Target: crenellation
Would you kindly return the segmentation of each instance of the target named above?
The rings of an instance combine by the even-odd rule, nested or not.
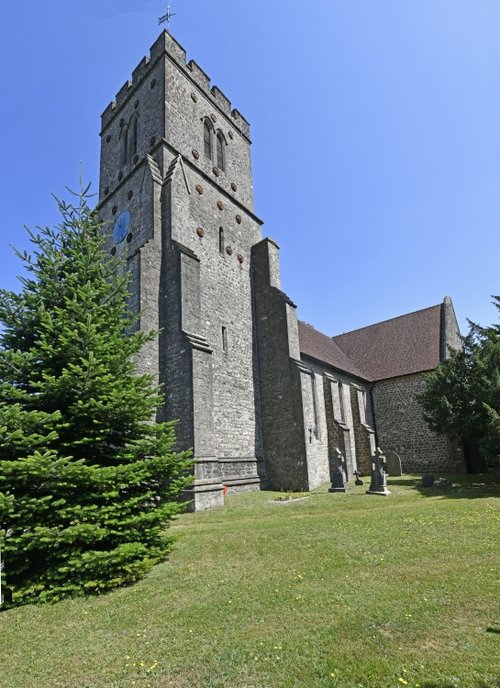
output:
[[[133,85],[132,79],[128,79],[121,88],[118,92],[116,96],[116,103],[119,107],[123,101],[124,102],[128,96],[131,89]]]
[[[207,92],[211,91],[210,90],[210,85],[211,81],[210,78],[198,64],[192,58],[186,66],[187,68],[191,72],[191,76],[200,88]]]
[[[235,107],[231,112],[231,115],[237,126],[244,135],[248,138],[250,137],[250,125],[248,121],[244,117]]]
[[[112,100],[108,105],[101,115],[102,126],[100,135],[102,136],[107,123],[111,120],[115,113],[117,106],[116,100]]]
[[[210,90],[215,100],[218,104],[221,109],[227,112],[227,114],[231,114],[231,102],[215,84]]]
[[[188,63],[185,50],[168,32],[163,32],[151,48],[149,57],[145,56],[132,72],[132,78],[127,81],[118,92],[114,100],[106,108],[101,115],[102,125],[102,133],[120,109],[124,106],[131,94],[144,80],[151,72],[162,57],[168,55],[187,76],[195,83],[216,108],[231,120],[233,125],[249,140],[250,134],[250,125],[237,109],[231,109],[231,102],[216,85],[211,86],[211,79],[192,58]]]
[[[143,79],[145,75],[149,72],[150,64],[151,61],[149,57],[145,56],[134,70],[132,73],[132,83],[136,84]]]
[[[150,49],[150,58],[153,64],[166,53],[176,60],[181,66],[186,66],[186,51],[176,39],[167,31],[163,31]]]

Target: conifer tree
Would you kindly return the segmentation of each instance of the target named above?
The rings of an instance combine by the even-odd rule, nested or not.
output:
[[[424,417],[430,428],[438,433],[451,435],[464,440],[476,439],[482,454],[490,466],[500,468],[500,324],[495,323],[487,327],[482,327],[469,321],[470,330],[467,336],[463,338],[463,349],[453,352],[448,360],[440,365],[427,379],[425,391],[418,397],[424,411]],[[493,302],[500,314],[500,296],[493,296]]]
[[[103,228],[88,204],[88,188],[80,193],[78,205],[57,202],[63,219],[58,227],[29,232],[34,251],[19,254],[27,270],[20,293],[0,291],[0,544],[5,564],[3,582],[13,605],[58,599],[64,596],[99,592],[136,581],[167,555],[172,541],[163,531],[171,518],[181,510],[179,495],[189,483],[189,454],[173,452],[174,424],[151,422],[159,406],[159,392],[148,375],[137,375],[133,361],[145,343],[156,335],[132,331],[133,320],[127,310],[128,280],[122,265],[103,251]]]

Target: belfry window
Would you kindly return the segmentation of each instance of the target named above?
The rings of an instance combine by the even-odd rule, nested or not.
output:
[[[207,117],[204,122],[204,151],[205,157],[211,160],[212,158],[212,127]]]
[[[128,125],[125,124],[122,128],[120,135],[121,141],[121,161],[122,165],[126,165],[128,158],[128,144],[129,140],[128,131]]]
[[[133,120],[131,128],[131,132],[130,151],[133,157],[137,152],[138,132],[138,118],[136,115]]]
[[[225,142],[224,137],[220,129],[217,133],[216,142],[216,161],[217,167],[223,171],[225,170]]]

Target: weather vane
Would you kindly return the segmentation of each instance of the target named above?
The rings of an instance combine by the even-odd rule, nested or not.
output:
[[[167,30],[169,30],[170,26],[170,22],[172,17],[177,13],[173,13],[172,14],[170,5],[167,5],[167,10],[165,15],[159,18],[158,23],[160,25],[164,23],[167,23]]]

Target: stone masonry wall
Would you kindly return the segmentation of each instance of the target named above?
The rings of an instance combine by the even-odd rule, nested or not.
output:
[[[456,472],[462,470],[462,457],[458,454],[452,454],[447,438],[435,434],[428,427],[423,418],[421,408],[414,396],[423,390],[425,383],[425,373],[385,380],[374,383],[373,394],[378,443],[383,451],[391,449],[399,454],[404,472],[440,471],[445,472]]]
[[[348,479],[352,478],[354,470],[369,471],[371,466],[370,459],[372,446],[374,447],[372,424],[372,410],[370,401],[369,386],[345,374],[339,372],[305,356],[303,363],[311,373],[306,381],[306,374],[302,375],[305,430],[309,472],[312,478],[311,489],[330,479],[329,466],[335,449],[339,448],[346,461]],[[311,375],[314,375],[318,406],[317,411],[317,431],[310,433],[309,428],[314,429],[315,415],[312,392]],[[361,417],[359,407],[358,396],[363,390],[366,396],[366,416]],[[342,383],[343,407],[342,412],[339,387]]]
[[[441,361],[448,359],[452,350],[460,350],[463,345],[461,340],[459,327],[451,298],[446,296],[441,306],[441,346],[440,357]]]
[[[104,223],[105,245],[107,251],[118,259],[124,261],[130,271],[129,302],[131,309],[138,317],[137,325],[146,331],[159,330],[158,302],[160,283],[161,249],[161,217],[155,218],[161,193],[161,177],[158,167],[152,159],[145,158],[132,169],[127,177],[108,192],[98,206],[100,219]],[[159,379],[158,358],[158,339],[147,343],[136,358],[137,372],[150,374],[157,383]],[[129,211],[131,219],[126,238],[116,245],[113,240],[113,224],[124,210]]]
[[[321,372],[318,373],[308,365],[303,367],[301,371],[301,377],[303,412],[309,489],[313,489],[326,482],[330,481],[328,437],[325,408],[324,378]]]
[[[330,374],[326,373],[323,385],[324,393],[325,415],[326,427],[328,439],[328,455],[330,470],[331,472],[331,461],[333,457],[333,451],[338,447],[345,459],[348,477],[351,477],[355,466],[353,468],[354,453],[351,449],[351,438],[352,432],[344,422],[340,422],[338,418],[338,412],[334,411],[338,395],[338,383]]]
[[[250,126],[238,110],[232,108],[229,100],[217,86],[211,86],[209,78],[193,60],[187,63],[185,51],[169,33],[163,32],[152,47],[149,56],[144,58],[102,114],[101,143],[100,202],[127,177],[148,153],[154,156],[160,145],[166,144],[186,159],[196,164],[202,173],[210,178],[216,178],[225,192],[250,211],[253,211],[253,190],[250,151]],[[215,169],[215,142],[213,159],[209,160],[204,156],[203,139],[203,121],[205,117],[212,124],[214,136],[219,130],[223,134],[226,163],[225,170]],[[124,136],[128,126],[130,135],[135,117],[138,121],[137,152],[123,163],[122,154]]]
[[[151,65],[144,77],[130,90],[126,98],[119,98],[120,106],[114,108],[103,120],[101,135],[101,154],[99,196],[101,203],[114,190],[127,183],[131,174],[143,164],[145,156],[153,151],[156,145],[164,136],[164,121],[163,116],[165,96],[164,80],[165,66],[163,61],[159,61],[155,65]],[[123,159],[123,139],[126,130],[132,123],[136,116],[138,120],[137,133],[137,154],[129,154],[125,163]]]
[[[372,464],[372,456],[376,448],[375,435],[373,427],[373,422],[369,425],[369,420],[372,415],[371,410],[369,390],[356,385],[351,388],[351,402],[356,449],[356,459],[359,472],[364,475],[370,475]]]
[[[162,253],[162,277],[159,307],[161,316],[160,349],[160,372],[165,394],[164,418],[178,420],[176,431],[177,447],[181,449],[193,448],[195,460],[195,481],[188,495],[193,500],[192,507],[197,510],[221,505],[223,501],[221,473],[216,457],[213,427],[213,369],[212,352],[203,334],[204,328],[201,320],[200,295],[200,261],[193,252],[171,240],[171,206],[172,186],[167,182],[163,192],[163,228],[165,249]]]
[[[298,345],[297,320],[291,315],[295,308],[286,295],[273,285],[279,283],[277,252],[278,246],[268,238],[253,246],[252,259],[254,289],[255,331],[257,342],[262,422],[262,433],[267,482],[270,489],[308,490],[308,480],[299,361],[291,355],[299,356]]]
[[[169,144],[187,160],[191,161],[210,179],[214,180],[232,198],[249,210],[253,210],[253,190],[249,140],[236,128],[233,117],[219,108],[210,91],[203,89],[189,77],[189,73],[175,61],[169,59],[166,64],[166,84],[165,137]],[[215,136],[218,131],[222,132],[224,138],[225,170],[216,167]],[[204,151],[204,118],[209,120],[212,133],[213,159],[206,158]]]
[[[200,176],[197,170],[186,165],[184,171],[179,168],[172,183],[172,239],[193,252],[199,260],[200,272],[200,331],[195,333],[204,335],[213,352],[214,382],[214,429],[218,458],[254,458],[261,453],[256,422],[256,398],[254,364],[252,297],[250,270],[251,245],[260,239],[260,225],[222,193],[216,182],[209,182]],[[219,247],[220,229],[224,232],[224,242]]]
[[[346,460],[347,476],[349,480],[357,468],[357,451],[351,400],[351,379],[343,374],[336,371],[328,370],[330,392],[332,405],[331,412],[331,416],[333,424],[331,431],[332,437],[337,441],[332,445],[333,449],[338,447]],[[340,391],[340,383],[342,386],[343,404],[341,404]]]
[[[165,406],[160,416],[162,420],[173,420],[178,421],[176,432],[176,448],[181,449],[194,448],[194,410],[192,376],[193,364],[190,348],[182,333],[182,299],[181,268],[182,254],[177,245],[170,241],[171,191],[170,185],[165,185],[162,196],[163,238],[164,249],[161,254],[161,281],[159,302],[160,324],[160,358],[159,363],[160,377],[165,397]]]
[[[165,50],[165,144],[163,148],[164,168],[171,167],[173,155],[180,159],[172,176],[172,240],[192,251],[199,258],[200,274],[200,332],[212,350],[213,380],[213,431],[217,458],[222,461],[223,479],[230,486],[241,488],[239,480],[244,475],[256,478],[256,462],[262,454],[260,430],[257,425],[257,394],[250,265],[251,246],[261,240],[260,221],[253,214],[253,200],[248,123],[231,106],[228,100],[216,87],[210,88],[210,80],[194,62],[186,63],[184,50],[167,35],[162,36],[152,54]],[[224,135],[225,170],[216,166],[215,134],[218,130]],[[205,117],[213,127],[212,160],[205,156],[203,134]]]

